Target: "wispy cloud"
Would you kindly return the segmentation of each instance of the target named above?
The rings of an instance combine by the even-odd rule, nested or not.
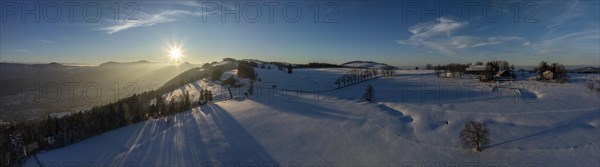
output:
[[[457,48],[470,48],[486,46],[491,45],[496,45],[507,42],[512,41],[519,41],[523,42],[522,45],[529,45],[528,41],[521,37],[516,36],[504,37],[493,37],[485,38],[470,36],[458,36],[454,37],[451,37],[452,45],[456,47]]]
[[[174,4],[183,6],[188,8],[166,9],[155,12],[144,12],[140,11],[136,16],[138,16],[136,20],[128,22],[118,24],[107,27],[101,28],[100,30],[104,31],[108,34],[111,34],[129,29],[140,27],[147,27],[152,26],[163,23],[174,22],[186,17],[197,17],[212,14],[218,11],[203,12],[195,10],[204,6],[192,1],[183,1],[181,2],[177,2]]]
[[[579,0],[575,0],[577,1],[565,1],[565,4],[550,3],[552,4],[550,5],[557,6],[561,6],[561,9],[565,10],[564,11],[560,11],[555,15],[548,20],[548,23],[547,28],[549,28],[551,32],[561,28],[568,27],[570,22],[574,19],[584,16],[584,8],[583,4],[580,3]],[[558,1],[559,3],[562,1]]]
[[[600,31],[591,30],[591,31],[575,32],[543,40],[533,45],[532,44],[532,48],[536,50],[539,54],[543,55],[552,54],[562,53],[566,51],[572,51],[576,49],[571,47],[584,47],[586,46],[573,45],[569,45],[565,48],[567,44],[574,44],[581,40],[596,40],[600,38]]]
[[[14,51],[14,52],[19,53],[31,53],[31,51],[27,49],[17,49],[15,50]]]
[[[408,31],[413,35],[409,39],[405,40],[396,40],[400,44],[407,45],[424,46],[428,48],[433,49],[446,54],[451,54],[454,52],[449,48],[450,42],[439,38],[444,37],[449,37],[455,31],[467,25],[467,22],[455,22],[455,21],[443,18],[440,18],[435,21],[424,23],[422,23],[409,27]]]
[[[530,46],[535,50],[534,54],[538,56],[556,56],[589,55],[598,57],[598,39],[600,39],[600,25],[598,21],[598,1],[582,1],[576,0],[574,1],[544,1],[539,3],[543,7],[553,9],[548,15],[548,19],[544,22],[547,31],[540,40]]]
[[[425,23],[421,23],[411,27],[407,30],[413,35],[409,39],[403,40],[397,40],[398,44],[407,45],[422,46],[426,48],[435,50],[443,54],[450,55],[455,55],[458,51],[462,49],[479,47],[492,45],[496,45],[512,41],[520,42],[524,46],[531,44],[525,38],[517,36],[499,37],[489,37],[485,38],[474,36],[468,36],[462,35],[458,36],[452,35],[457,31],[469,25],[467,22],[458,22],[444,18],[440,18],[435,21]]]

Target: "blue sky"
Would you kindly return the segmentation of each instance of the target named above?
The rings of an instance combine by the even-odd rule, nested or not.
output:
[[[404,1],[237,1],[134,1],[130,3],[122,1],[83,2],[65,1],[45,1],[35,2],[1,1],[0,50],[0,61],[17,62],[51,62],[97,64],[109,61],[132,61],[145,60],[161,62],[169,61],[169,46],[180,45],[183,50],[183,60],[198,63],[216,61],[226,57],[242,59],[246,58],[297,63],[317,62],[340,63],[355,60],[371,60],[396,65],[446,64],[452,62],[464,63],[477,61],[506,60],[517,65],[533,65],[543,60],[571,65],[600,65],[600,6],[599,1],[551,1]],[[119,20],[115,21],[116,3],[119,8]],[[301,16],[296,18],[297,11],[301,11]],[[95,5],[102,11],[99,15]],[[39,17],[40,21],[36,22],[34,17]]]

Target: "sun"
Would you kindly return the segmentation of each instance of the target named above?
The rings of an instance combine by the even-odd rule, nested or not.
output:
[[[179,60],[181,58],[182,54],[182,52],[180,48],[173,48],[169,51],[170,53],[171,59],[175,60]]]
[[[184,55],[184,51],[182,48],[183,44],[171,43],[166,50],[169,54],[170,60],[171,58],[171,62],[178,63],[181,61],[179,60],[183,60]]]

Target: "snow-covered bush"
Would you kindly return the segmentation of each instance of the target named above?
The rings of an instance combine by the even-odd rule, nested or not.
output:
[[[464,148],[473,148],[477,150],[479,152],[486,148],[489,144],[491,142],[489,138],[490,132],[485,123],[475,122],[476,121],[471,121],[466,123],[464,127],[461,131],[460,134],[460,138],[462,142]]]

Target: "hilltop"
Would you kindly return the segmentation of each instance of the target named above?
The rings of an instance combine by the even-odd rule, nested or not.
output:
[[[341,66],[347,67],[360,68],[369,68],[386,69],[398,69],[397,67],[391,66],[384,63],[380,63],[371,61],[353,61],[349,62],[341,64]]]

